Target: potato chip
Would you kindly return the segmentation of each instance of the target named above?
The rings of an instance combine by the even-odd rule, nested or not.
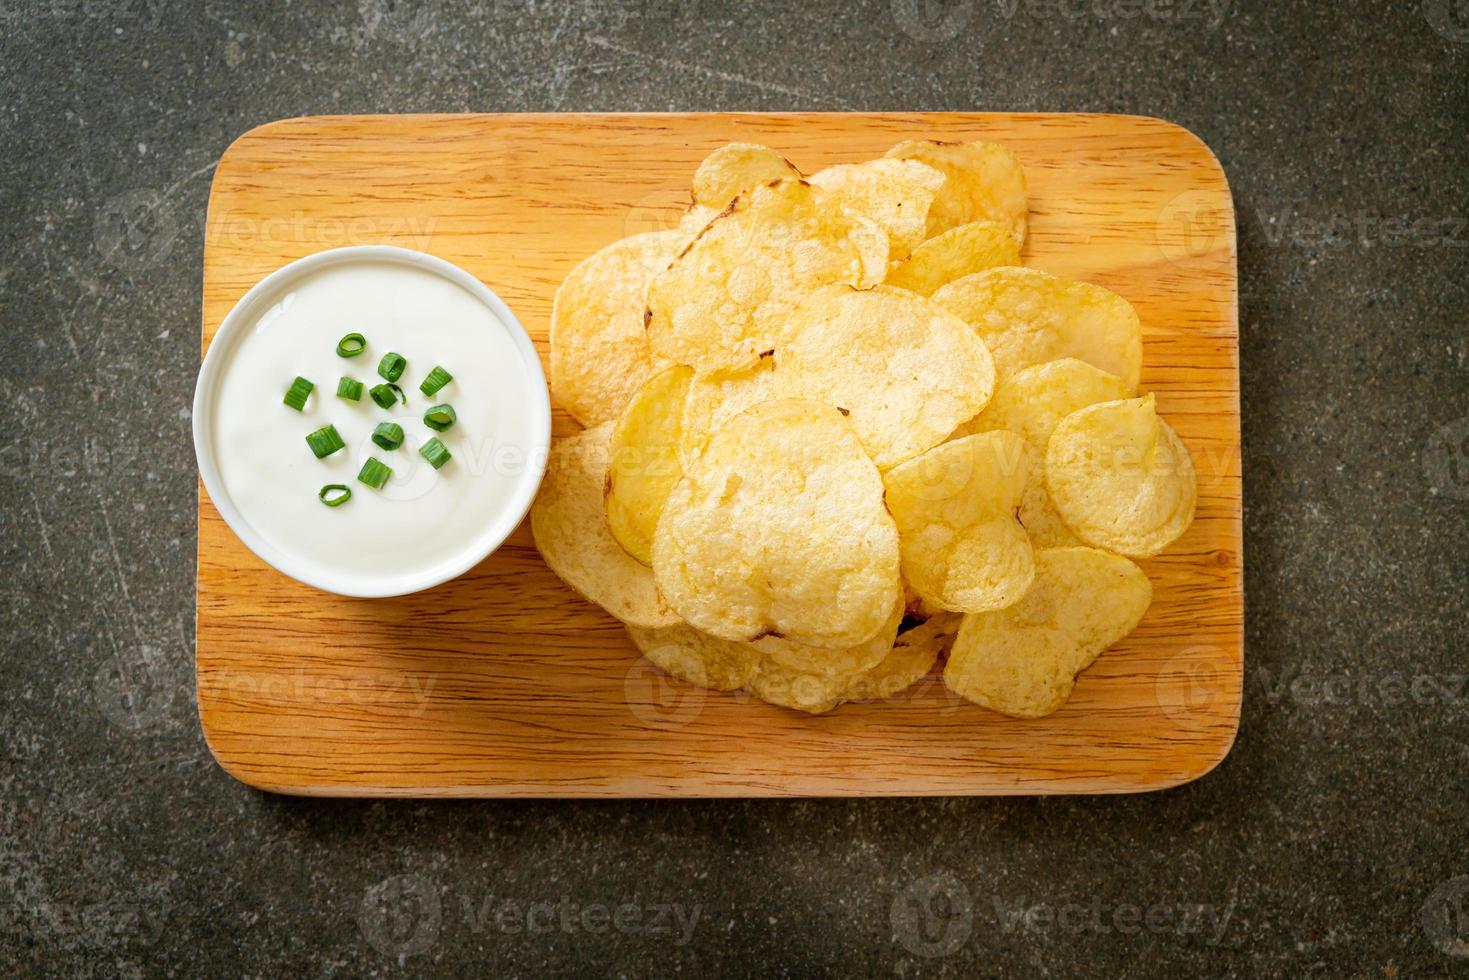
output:
[[[955,227],[977,221],[995,221],[1009,229],[1016,242],[1023,245],[1027,232],[1027,199],[1024,173],[1013,153],[1003,146],[987,142],[954,143],[926,140],[911,140],[895,146],[885,156],[889,158],[916,159],[942,172],[947,177],[928,213],[927,236],[932,237]]]
[[[545,476],[531,511],[531,528],[537,548],[549,567],[570,587],[626,624],[650,628],[670,626],[679,620],[657,591],[651,571],[627,554],[613,537],[606,520],[602,494],[609,467],[609,448],[613,425],[608,422],[573,436],[553,441]]]
[[[682,475],[680,459],[682,410],[692,375],[692,369],[679,364],[654,376],[637,392],[613,428],[609,449],[611,462],[606,484],[606,507],[609,530],[626,551],[645,565],[651,565],[652,536],[667,493]]]
[[[903,584],[905,612],[908,617],[920,620],[926,620],[936,615],[946,614],[944,610],[932,606],[914,591],[911,585],[905,580]],[[901,556],[901,539],[900,541],[900,558]]]
[[[685,468],[700,455],[715,430],[730,419],[756,404],[774,397],[775,362],[773,357],[763,357],[752,368],[742,371],[717,371],[693,377],[683,406],[681,458]]]
[[[1197,478],[1188,450],[1171,427],[1157,415],[1154,395],[1095,404],[1070,414],[1057,425],[1050,438],[1045,462],[1047,487],[1059,515],[1076,535],[1087,543],[1133,557],[1154,556],[1181,535],[1193,520],[1197,497]]]
[[[1099,286],[1059,278],[1035,269],[1004,267],[962,277],[936,290],[931,299],[969,323],[980,334],[991,351],[1000,380],[1029,365],[1073,356],[1121,378],[1134,391],[1139,381],[1142,352],[1140,319],[1127,300]]]
[[[775,634],[804,644],[834,648],[856,646],[882,628],[899,596],[897,531],[883,504],[881,478],[848,423],[835,408],[807,400],[781,399],[759,404],[726,423],[667,498],[654,536],[653,569],[659,588],[679,615],[700,630],[731,640],[751,640]]]
[[[1039,718],[1058,710],[1070,696],[1076,675],[1091,665],[1104,650],[1132,632],[1151,602],[1152,585],[1142,570],[1126,558],[1089,547],[1046,549],[1037,553],[1035,581],[1022,600],[1007,609],[965,616],[949,656],[943,679],[952,691],[971,701],[1016,718]]]
[[[608,245],[573,268],[555,293],[550,326],[550,387],[557,402],[585,426],[593,426],[616,418],[640,385],[669,362],[653,354],[643,325],[649,281],[668,267],[680,248],[680,234],[674,230],[636,235]]]
[[[881,635],[886,641],[876,662],[864,670],[846,670],[834,673],[801,669],[771,657],[762,659],[748,685],[750,692],[767,703],[815,714],[823,713],[846,701],[859,701],[891,698],[928,675],[941,653],[951,643],[959,625],[960,617],[953,614],[943,614],[897,637],[896,643],[885,630]]]
[[[740,198],[729,211],[718,216],[648,289],[647,333],[655,352],[675,362],[689,364],[700,372],[749,369],[764,353],[775,349],[777,338],[801,298],[827,284],[838,283],[866,286],[881,281],[887,270],[887,235],[876,224],[849,211],[823,206],[824,192],[800,180],[783,180],[759,187]]]
[[[972,432],[1007,430],[1020,435],[1037,454],[1043,456],[1052,433],[1061,420],[1079,409],[1095,403],[1130,398],[1134,391],[1122,379],[1076,358],[1064,358],[1023,368],[997,384],[992,398],[983,412],[968,424]]]
[[[732,200],[759,185],[783,178],[800,178],[801,174],[792,164],[769,147],[759,144],[735,142],[720,147],[706,156],[693,176],[692,193],[695,204],[722,211]]]
[[[940,443],[960,423],[979,413],[990,397],[994,375],[990,354],[976,334],[958,319],[918,295],[884,285],[860,292],[847,286],[832,286],[812,294],[795,310],[777,352],[776,389],[785,395],[816,399],[844,410],[868,453],[880,469],[888,469]]]
[[[960,615],[952,613],[940,613],[911,629],[899,634],[892,650],[877,666],[856,677],[845,692],[845,699],[853,701],[890,699],[927,676],[938,659],[952,644],[962,619]]]
[[[942,173],[916,160],[879,159],[857,164],[841,164],[825,168],[809,178],[812,184],[827,191],[832,206],[848,208],[872,220],[888,233],[890,259],[904,259],[925,239],[929,208],[945,179]]]
[[[926,650],[936,658],[946,653],[957,633],[963,618],[961,614],[950,612],[939,612],[930,615],[923,620],[900,632],[894,646],[916,648]]]
[[[843,674],[821,674],[796,670],[766,658],[761,660],[746,687],[756,697],[770,704],[814,714],[827,712],[839,704],[854,680],[854,676]]]
[[[956,435],[999,430],[1013,431],[1025,439],[1030,452],[1031,473],[1018,514],[1035,547],[1073,546],[1083,543],[1066,526],[1055,510],[1045,486],[1044,463],[1049,440],[1057,424],[1069,414],[1088,405],[1130,397],[1133,393],[1121,379],[1073,357],[1026,367],[998,383],[990,403],[981,414],[955,431]]]
[[[760,655],[750,644],[720,639],[701,632],[683,622],[659,629],[648,629],[632,626],[626,627],[630,638],[646,658],[666,673],[692,684],[721,691],[736,690],[750,681],[760,660]]]
[[[1019,507],[1017,516],[1035,549],[1060,547],[1079,546],[1085,543],[1074,534],[1057,513],[1043,482],[1043,461],[1037,464],[1037,472],[1027,486]]]
[[[692,204],[682,215],[676,229],[680,236],[680,243],[675,254],[679,254],[687,248],[720,212],[719,210],[699,204]]]
[[[1151,599],[1151,584],[1127,556],[1154,555],[1192,521],[1198,483],[1187,450],[1157,414],[1152,396],[1134,398],[1141,370],[1141,325],[1130,303],[1107,290],[1020,266],[1028,222],[1025,178],[1012,152],[994,144],[915,140],[895,146],[882,159],[828,167],[807,180],[771,147],[736,142],[710,152],[693,178],[693,200],[674,229],[617,242],[576,266],[558,291],[552,314],[551,381],[556,400],[592,429],[556,443],[530,520],[537,547],[562,580],[619,618],[647,659],[675,678],[815,714],[847,701],[889,698],[923,679],[948,651],[945,681],[959,695],[1016,717],[1041,717],[1064,704],[1080,671],[1137,625]]]
[[[930,296],[943,285],[967,275],[1002,266],[1016,266],[1020,264],[1019,248],[1009,231],[999,223],[984,221],[960,225],[925,241],[914,250],[911,257],[891,270],[886,280],[889,285],[909,290],[923,296]]]
[[[886,503],[899,529],[902,577],[928,607],[965,612],[980,612],[1012,605],[1024,594],[1035,574],[1030,542],[1015,514],[1027,482],[1027,448],[1020,436],[999,430],[947,442],[885,473]]]
[[[785,638],[769,636],[754,640],[751,645],[765,658],[782,667],[795,671],[825,675],[856,675],[877,665],[892,648],[905,611],[901,603],[895,603],[889,619],[873,637],[855,646],[838,649],[808,646]]]

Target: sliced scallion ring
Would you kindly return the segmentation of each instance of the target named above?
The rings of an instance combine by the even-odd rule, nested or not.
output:
[[[395,352],[388,352],[381,359],[377,368],[379,375],[389,382],[396,382],[401,377],[406,366],[406,359],[401,355]]]
[[[303,410],[310,395],[314,388],[314,384],[303,377],[298,376],[293,381],[283,399],[285,405],[299,412]]]
[[[453,379],[451,375],[441,367],[436,365],[420,384],[420,390],[425,396],[432,397]]]
[[[381,448],[391,451],[396,449],[403,443],[404,435],[402,427],[396,423],[387,422],[376,425],[371,437],[372,441]]]
[[[324,458],[344,448],[345,444],[333,425],[328,425],[305,436],[305,440],[317,459]]]
[[[360,333],[353,332],[346,335],[339,341],[336,351],[339,356],[346,358],[354,357],[364,352],[367,345],[366,338]]]
[[[438,438],[434,437],[425,442],[419,449],[420,455],[437,471],[448,461],[452,458],[450,452]]]
[[[336,396],[353,401],[360,401],[363,390],[363,383],[351,378],[343,377],[339,379]]]
[[[432,407],[424,414],[423,419],[424,424],[437,431],[445,431],[453,425],[457,419],[457,414],[451,405],[446,404]]]
[[[338,507],[350,500],[352,493],[350,487],[342,484],[330,484],[321,488],[318,495],[321,502],[329,507]]]
[[[369,391],[370,397],[381,408],[388,409],[396,406],[398,396],[391,384],[380,384],[372,387]]]
[[[378,460],[374,457],[369,457],[364,463],[357,477],[359,481],[375,489],[381,489],[391,476],[392,469]]]

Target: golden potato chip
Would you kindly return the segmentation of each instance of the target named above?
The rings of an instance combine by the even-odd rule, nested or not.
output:
[[[627,631],[633,642],[646,658],[665,672],[681,680],[714,690],[727,691],[743,687],[753,675],[761,657],[750,644],[720,639],[701,632],[683,622],[659,629],[650,629],[628,626]]]
[[[766,658],[761,660],[746,687],[756,697],[770,704],[814,714],[821,714],[837,706],[854,680],[853,674],[821,674],[796,670]]]
[[[1036,548],[1082,545],[1057,514],[1045,486],[1044,461],[1051,433],[1064,417],[1087,405],[1130,397],[1133,393],[1121,379],[1073,357],[1026,367],[998,383],[990,403],[981,414],[955,431],[957,435],[999,430],[1013,431],[1025,439],[1030,452],[1031,473],[1020,506],[1019,518]]]
[[[1032,582],[1034,567],[1030,542],[1015,514],[1027,483],[1027,447],[1015,433],[999,431],[980,434],[945,443],[885,473],[886,502],[899,530],[902,577],[928,607],[965,612],[978,612],[1006,607],[1018,601]]]
[[[657,591],[651,571],[627,554],[612,536],[607,524],[602,493],[607,476],[612,423],[606,423],[572,436],[553,441],[543,482],[531,511],[531,526],[536,547],[549,567],[574,590],[626,624],[651,628],[673,625],[678,619]]]
[[[653,568],[658,587],[676,612],[695,627],[727,640],[751,640],[774,634],[803,644],[836,648],[855,646],[872,637],[883,625],[899,597],[897,529],[883,504],[881,478],[845,418],[833,407],[797,398],[761,402],[723,425],[666,500],[654,537]]]
[[[616,418],[638,387],[668,362],[652,352],[643,326],[648,288],[652,278],[666,269],[680,248],[680,234],[674,230],[636,235],[607,246],[572,268],[554,296],[550,332],[550,388],[557,402],[586,427]]]
[[[1001,267],[961,278],[940,287],[931,300],[962,318],[980,334],[992,353],[1000,381],[1027,365],[1075,357],[1121,378],[1134,391],[1139,381],[1142,352],[1140,319],[1127,300],[1099,286],[1059,278],[1036,269]]]
[[[755,640],[751,644],[763,657],[784,668],[804,673],[855,675],[876,666],[892,648],[905,611],[901,603],[895,603],[889,619],[873,637],[853,647],[835,648],[812,647],[782,637],[768,636]]]
[[[1093,663],[1100,653],[1133,631],[1151,601],[1152,586],[1143,571],[1126,558],[1095,549],[1080,547],[1038,551],[1034,583],[1019,603],[999,611],[965,615],[943,676],[950,689],[964,698],[1015,718],[1039,718],[1056,711],[1070,696],[1076,675]]]
[[[958,319],[918,295],[884,285],[861,291],[847,286],[830,286],[808,296],[793,313],[776,355],[776,387],[782,394],[819,400],[845,411],[867,452],[880,469],[888,469],[940,443],[960,423],[979,413],[990,397],[994,375],[990,354],[978,336]]]
[[[936,658],[947,652],[960,627],[963,618],[961,614],[950,612],[940,612],[929,615],[926,619],[900,632],[894,646],[918,648],[928,651]]]
[[[927,235],[931,237],[955,227],[977,221],[995,221],[1009,229],[1016,242],[1023,245],[1027,231],[1027,199],[1024,173],[1013,153],[1003,146],[987,142],[953,143],[928,140],[911,140],[895,146],[885,156],[889,158],[916,159],[940,171],[947,177],[928,213]]]
[[[1173,429],[1157,415],[1154,395],[1095,404],[1071,413],[1057,425],[1049,440],[1045,463],[1047,487],[1059,515],[1076,535],[1089,544],[1138,558],[1155,555],[1181,535],[1193,520],[1197,497],[1197,478],[1190,454]]]
[[[694,174],[692,192],[695,204],[719,210],[724,209],[732,200],[759,185],[783,178],[800,178],[801,174],[792,164],[769,147],[759,144],[735,142],[718,148],[707,155]]]
[[[748,685],[750,692],[767,703],[815,714],[830,710],[845,701],[859,701],[891,698],[928,675],[941,653],[951,643],[959,625],[960,617],[953,614],[942,614],[897,637],[896,643],[886,630],[881,635],[885,641],[879,659],[866,669],[832,672],[804,670],[771,657],[762,659]]]
[[[891,269],[886,281],[890,285],[908,290],[929,297],[943,285],[967,275],[1002,266],[1017,266],[1020,262],[1019,248],[1009,231],[997,222],[981,221],[958,226],[925,241],[915,249],[908,260]]]
[[[963,617],[953,613],[940,613],[909,630],[899,634],[891,651],[877,666],[856,677],[846,691],[844,699],[853,701],[887,699],[894,696],[926,677],[939,658],[951,645]]]
[[[828,192],[832,206],[848,208],[872,220],[886,231],[889,237],[889,259],[904,259],[925,239],[929,208],[945,179],[942,173],[916,160],[877,159],[857,164],[841,164],[825,168],[812,176],[809,182]]]
[[[681,216],[677,229],[680,236],[679,243],[675,255],[681,253],[703,230],[720,212],[716,209],[693,203]]]
[[[756,404],[774,397],[775,362],[773,357],[763,357],[753,367],[742,371],[718,371],[695,376],[690,384],[683,408],[681,458],[685,468],[700,455],[715,430],[730,419]]]
[[[765,353],[776,348],[775,339],[804,295],[832,282],[864,286],[881,281],[887,270],[887,235],[876,224],[847,210],[823,207],[824,192],[799,180],[782,180],[742,195],[731,209],[717,217],[648,289],[647,330],[654,351],[674,362],[689,364],[701,373],[749,368]]]
[[[968,424],[972,432],[1006,430],[1019,434],[1038,455],[1043,456],[1052,433],[1061,420],[1081,408],[1100,402],[1130,398],[1134,391],[1122,379],[1076,358],[1065,358],[1025,367],[996,384],[993,396],[983,412]]]
[[[652,377],[634,396],[613,428],[609,450],[611,462],[606,484],[606,505],[608,526],[616,540],[638,561],[651,566],[651,539],[666,496],[682,474],[680,459],[682,409],[692,376],[692,369],[679,364]]]
[[[912,587],[905,579],[903,583],[905,612],[908,617],[920,620],[927,620],[937,615],[948,614],[943,610],[935,607],[926,602]],[[900,542],[900,558],[901,556],[901,540]]]
[[[1043,461],[1037,464],[1037,472],[1027,486],[1018,511],[1018,517],[1034,549],[1079,546],[1085,544],[1067,526],[1056,511],[1043,482]]]

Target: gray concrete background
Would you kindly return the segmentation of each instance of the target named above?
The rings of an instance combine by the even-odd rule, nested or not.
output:
[[[1469,346],[1463,313],[1469,302],[1469,7],[1461,0],[1331,4],[1108,0],[906,0],[822,5],[661,0],[612,6],[520,0],[487,3],[0,0],[0,300],[4,605],[0,726],[0,963],[19,975],[777,975],[1440,976],[1469,974],[1469,699],[1465,602],[1469,587]],[[239,785],[214,766],[199,735],[191,691],[196,486],[187,414],[198,355],[201,228],[211,166],[234,136],[263,121],[310,112],[743,109],[1095,110],[1161,115],[1191,128],[1214,148],[1230,176],[1239,213],[1248,604],[1247,702],[1237,748],[1213,775],[1176,791],[1134,798],[693,802],[369,803],[272,798]]]

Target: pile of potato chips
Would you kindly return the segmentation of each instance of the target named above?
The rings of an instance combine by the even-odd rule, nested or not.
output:
[[[1024,175],[1012,153],[997,144],[909,141],[876,160],[830,167],[807,178],[769,147],[734,143],[712,152],[694,174],[691,205],[677,229],[639,235],[611,244],[573,268],[556,294],[551,333],[551,386],[556,400],[587,428],[555,443],[532,518],[534,540],[549,566],[571,587],[621,620],[641,653],[674,677],[719,690],[745,689],[767,702],[816,714],[846,701],[889,697],[921,679],[945,656],[944,682],[962,697],[1014,717],[1040,718],[1066,702],[1077,674],[1135,627],[1151,602],[1151,584],[1132,559],[1154,555],[1180,536],[1194,518],[1196,479],[1189,453],[1148,395],[1138,396],[1142,351],[1139,317],[1127,301],[1105,289],[1022,266],[1028,215]]]

